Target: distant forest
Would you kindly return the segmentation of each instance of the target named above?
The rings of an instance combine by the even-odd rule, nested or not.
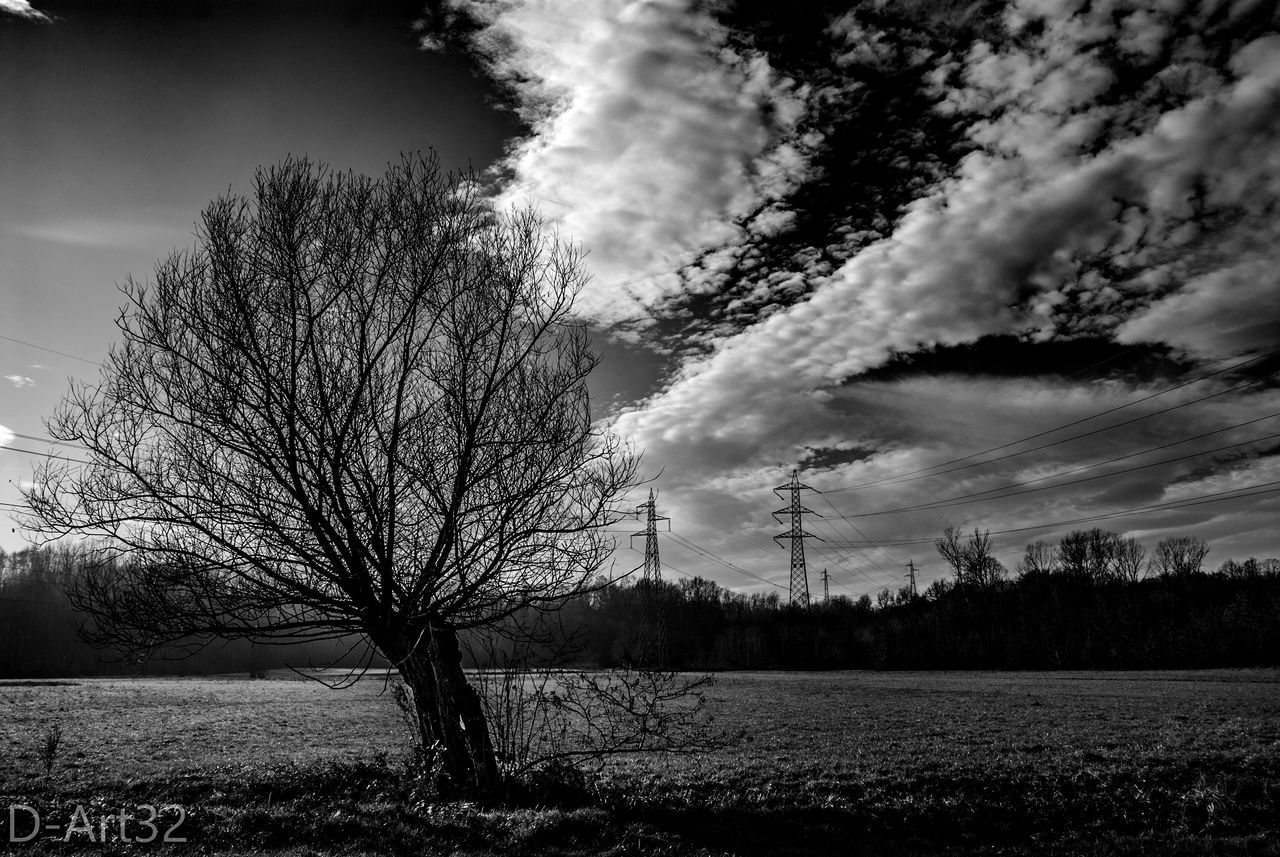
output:
[[[0,679],[144,674],[149,675],[242,673],[256,674],[288,665],[304,671],[312,667],[349,666],[359,663],[363,647],[351,652],[351,644],[317,643],[284,647],[277,645],[256,645],[246,641],[211,641],[194,653],[160,650],[144,661],[124,660],[114,652],[93,648],[79,639],[78,630],[83,620],[67,599],[66,590],[90,561],[87,551],[64,545],[32,548],[10,554],[0,550]]]
[[[1034,542],[1011,576],[990,557],[990,540],[978,531],[966,537],[949,530],[937,547],[954,572],[918,593],[906,588],[876,597],[815,599],[808,609],[785,603],[779,593],[743,595],[702,578],[605,584],[567,604],[556,616],[556,629],[572,629],[524,648],[530,662],[591,668],[638,664],[688,670],[755,669],[1112,669],[1280,666],[1280,560],[1227,560],[1213,573],[1199,568],[1209,547],[1195,538],[1167,539],[1139,569],[1132,544],[1103,530],[1073,532],[1055,546]],[[214,642],[182,661],[163,651],[145,662],[123,662],[78,640],[79,619],[64,593],[86,561],[86,553],[69,547],[44,547],[0,556],[0,679],[147,673],[254,673],[287,665],[299,668],[357,664],[365,650],[335,643],[288,646]],[[493,666],[493,654],[472,656],[482,666]]]

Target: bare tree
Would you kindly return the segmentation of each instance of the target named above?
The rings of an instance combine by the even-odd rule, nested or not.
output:
[[[1167,538],[1159,542],[1150,562],[1151,570],[1160,575],[1182,577],[1200,573],[1205,559],[1210,549],[1207,543],[1195,536],[1177,536]]]
[[[988,532],[981,532],[977,529],[966,539],[956,527],[947,527],[942,538],[935,541],[935,546],[941,556],[952,567],[958,585],[985,588],[996,585],[1005,577],[1006,569],[992,554],[993,546]]]
[[[119,323],[125,342],[107,357],[99,383],[74,386],[47,427],[54,438],[84,445],[86,465],[49,460],[26,495],[32,528],[49,537],[77,534],[104,539],[111,556],[73,594],[92,619],[92,641],[135,652],[229,636],[272,641],[363,636],[394,665],[412,692],[422,745],[458,790],[481,793],[496,784],[497,768],[480,701],[462,669],[458,631],[490,625],[527,606],[552,608],[587,588],[614,548],[601,529],[623,516],[623,496],[636,479],[637,458],[590,420],[586,376],[598,362],[570,308],[584,281],[580,253],[546,236],[533,213],[499,214],[484,202],[472,178],[443,173],[433,156],[407,156],[377,181],[296,159],[256,172],[251,198],[228,195],[208,205],[196,227],[194,247],[160,261],[150,284],[127,280]]]
[[[1095,527],[1089,530],[1080,530],[1069,533],[1060,540],[1058,550],[1058,562],[1063,573],[1098,582],[1114,579],[1118,574],[1118,566],[1121,549],[1121,539],[1118,534]]]
[[[1117,541],[1113,569],[1117,579],[1128,582],[1134,582],[1141,578],[1146,562],[1146,548],[1134,538],[1131,537]]]
[[[1054,547],[1049,543],[1041,540],[1026,545],[1023,559],[1018,563],[1015,569],[1020,577],[1036,576],[1052,574],[1058,571],[1058,558]]]

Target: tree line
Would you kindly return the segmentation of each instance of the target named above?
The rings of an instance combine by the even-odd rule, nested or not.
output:
[[[855,599],[838,595],[804,610],[784,604],[778,593],[742,595],[701,578],[612,586],[569,605],[567,623],[581,628],[584,657],[601,666],[634,660],[659,662],[680,669],[834,668],[913,669],[1099,669],[1236,667],[1280,664],[1280,559],[1227,559],[1215,573],[1203,570],[1209,546],[1194,535],[1162,540],[1150,555],[1137,541],[1097,528],[1069,533],[1056,544],[1032,542],[1011,576],[995,558],[989,533],[947,530],[935,546],[951,572],[918,593],[907,587]]]
[[[687,670],[782,669],[1002,669],[1193,668],[1280,665],[1280,559],[1227,559],[1212,573],[1202,568],[1209,546],[1192,535],[1166,539],[1147,557],[1133,541],[1097,528],[1069,533],[1056,544],[1031,542],[1011,575],[994,559],[988,533],[947,531],[936,546],[952,573],[916,593],[908,587],[855,599],[840,594],[804,610],[785,603],[778,592],[743,595],[704,578],[605,583],[565,604],[555,617],[556,632],[537,642],[539,663],[605,668],[634,664]],[[106,675],[250,673],[284,667],[352,666],[369,660],[369,648],[328,642],[282,646],[255,645],[244,640],[210,644],[192,653],[163,647],[144,659],[125,659],[83,642],[78,633],[84,622],[65,593],[94,561],[87,550],[61,544],[0,555],[0,678]],[[493,648],[469,644],[465,655],[469,666],[496,666]]]
[[[82,580],[95,560],[92,553],[83,546],[59,544],[7,553],[0,549],[0,679],[17,679],[84,676],[242,673],[249,675],[290,666],[302,670],[312,667],[355,666],[366,652],[328,642],[287,646],[258,645],[246,640],[212,641],[193,650],[162,646],[142,657],[127,657],[121,652],[92,646],[82,638],[81,631],[90,620],[74,607],[67,595],[77,581]]]

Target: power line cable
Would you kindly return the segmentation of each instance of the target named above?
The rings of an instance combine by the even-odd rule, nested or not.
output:
[[[985,502],[1061,488],[1126,474],[1153,467],[1183,461],[1280,437],[1280,431],[1269,435],[1175,457],[1072,480],[1054,485],[1045,485],[1014,491],[1007,490],[1052,478],[1056,478],[1065,474],[1059,473],[997,488],[914,505],[862,513],[856,513],[849,516],[861,518],[916,511],[924,511],[964,505],[974,502]],[[981,495],[994,494],[985,498]],[[1077,470],[1064,473],[1078,472]]]
[[[838,488],[828,489],[828,493],[836,493],[921,478],[926,478],[1006,459],[1127,425],[1257,384],[1257,380],[1247,382],[1210,395],[1086,433],[1081,434],[1019,452],[936,473],[928,472],[958,464],[1069,428],[1134,406],[1201,381],[1215,377],[1280,353],[1279,348],[1258,356],[1156,392],[1139,399],[1030,435],[984,450],[898,475]]]
[[[9,433],[18,438],[32,441],[65,446],[70,446],[79,449],[87,448],[81,443],[69,441],[65,441],[49,438],[21,433],[10,430]]]
[[[100,362],[89,360],[77,355],[72,354],[59,350],[43,346],[27,341],[5,335],[0,335],[0,340],[12,342],[79,361],[96,366],[100,366]]]
[[[1276,480],[1171,501],[1126,509],[1098,515],[1000,530],[989,530],[989,534],[995,535],[1048,529],[1151,512],[1174,511],[1183,508],[1210,503],[1223,502],[1254,496],[1268,495],[1280,492],[1280,488],[1269,487],[1280,485],[1280,480]],[[936,537],[893,539],[880,540],[885,544],[900,546],[934,543]],[[1244,490],[1251,493],[1236,494]]]
[[[786,590],[783,586],[744,569],[679,534],[672,530],[665,533],[674,541],[687,549],[699,554],[732,570],[739,574],[752,578],[760,582]]]
[[[24,454],[40,456],[45,458],[56,459],[72,463],[76,463],[88,465],[92,464],[92,462],[80,459],[63,456],[52,453],[36,451],[14,446],[0,446],[0,451],[5,451],[16,452]]]
[[[906,476],[899,478],[888,478],[862,486],[850,486],[833,489],[829,489],[829,493],[839,493],[873,485],[894,484],[945,475],[1006,460],[1046,449],[1073,441],[1097,435],[1105,432],[1200,403],[1260,383],[1256,379],[1203,397],[1155,411],[1144,415],[1058,440],[981,461],[973,462],[949,469],[917,476]]]
[[[870,543],[875,544],[853,522],[850,517],[835,506],[826,496],[825,492],[820,491],[819,496],[840,518],[866,541]],[[890,554],[882,547],[875,545],[876,548],[892,563],[896,566],[901,564],[898,559]]]

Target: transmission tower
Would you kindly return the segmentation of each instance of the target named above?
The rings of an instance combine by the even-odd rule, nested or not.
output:
[[[914,564],[914,560],[912,559],[907,563],[908,573],[906,576],[908,578],[909,582],[910,591],[913,597],[918,595],[916,580],[916,570]]]
[[[641,590],[643,613],[635,654],[640,662],[664,668],[668,660],[666,611],[661,587],[657,585],[661,579],[661,568],[657,538],[658,522],[671,520],[657,514],[655,491],[651,488],[648,501],[637,506],[637,515],[644,514],[645,528],[640,532],[631,534],[633,538],[642,534],[645,538],[645,550],[643,566],[643,581],[646,585]]]
[[[775,519],[784,514],[789,516],[790,524],[789,531],[774,536],[775,541],[786,539],[791,540],[790,551],[791,555],[790,572],[790,600],[792,604],[808,608],[810,603],[803,541],[805,537],[820,538],[804,531],[802,521],[804,513],[817,514],[802,506],[800,502],[800,490],[816,490],[799,482],[797,470],[793,469],[791,481],[773,490],[785,499],[785,491],[791,496],[788,507],[773,512]]]
[[[659,521],[668,521],[669,517],[657,515],[655,492],[651,488],[648,501],[639,505],[637,509],[637,514],[644,514],[646,525],[643,531],[632,534],[632,538],[639,535],[645,536],[645,552],[643,566],[643,580],[650,582],[658,582],[661,578],[661,568],[657,536],[657,525]]]
[[[824,603],[829,603],[829,578],[828,571],[825,567],[822,572],[823,592],[823,599]]]

